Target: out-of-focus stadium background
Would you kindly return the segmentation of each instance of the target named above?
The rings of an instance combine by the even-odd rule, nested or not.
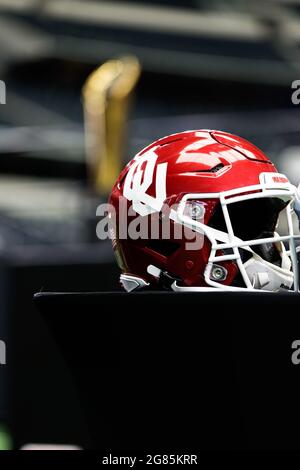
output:
[[[0,0],[0,79],[6,83],[6,104],[0,104],[0,336],[7,343],[7,366],[0,366],[0,420],[17,447],[29,442],[56,442],[85,444],[88,440],[78,403],[68,372],[42,319],[32,307],[32,294],[40,290],[97,291],[118,289],[118,275],[109,241],[98,241],[95,233],[97,204],[104,200],[120,165],[131,159],[138,150],[159,137],[187,129],[219,129],[243,136],[262,148],[296,184],[300,179],[300,108],[292,103],[292,82],[300,78],[300,3],[296,0],[270,0],[245,2],[237,0],[117,0]],[[3,438],[2,447],[10,446],[7,439]]]

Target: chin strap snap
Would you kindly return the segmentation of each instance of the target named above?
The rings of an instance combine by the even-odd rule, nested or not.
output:
[[[147,272],[158,280],[160,288],[164,289],[165,290],[173,290],[172,286],[176,281],[180,281],[180,279],[170,275],[169,273],[158,268],[153,265],[149,265],[147,269]]]

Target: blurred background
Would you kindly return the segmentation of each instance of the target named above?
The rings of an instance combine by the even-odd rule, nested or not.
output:
[[[159,137],[187,129],[221,129],[249,139],[269,155],[294,183],[300,182],[300,107],[292,103],[292,82],[300,78],[300,2],[296,0],[270,0],[245,2],[237,0],[110,0],[0,0],[0,79],[6,83],[6,104],[0,104],[0,336],[7,344],[7,366],[0,366],[0,420],[3,424],[0,433],[0,445],[18,447],[29,442],[52,442],[86,444],[88,439],[77,396],[67,369],[45,324],[32,305],[32,295],[38,291],[101,291],[118,289],[118,273],[109,242],[96,240],[96,206],[105,199],[120,169],[137,151]]]

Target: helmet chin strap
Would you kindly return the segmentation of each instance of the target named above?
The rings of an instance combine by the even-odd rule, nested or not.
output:
[[[265,260],[254,252],[253,255],[244,265],[247,274],[254,289],[261,289],[271,291],[277,291],[283,288],[286,289],[291,289],[294,281],[294,274],[291,270],[291,261],[284,247],[283,243],[281,243],[281,250],[280,254],[282,260],[281,267],[273,264]]]

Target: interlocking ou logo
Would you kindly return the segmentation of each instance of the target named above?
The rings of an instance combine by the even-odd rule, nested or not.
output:
[[[155,149],[152,149],[141,156],[138,156],[134,162],[130,167],[125,180],[123,194],[132,204],[134,211],[142,217],[161,210],[166,197],[166,185],[167,163],[164,163],[156,165],[156,163],[158,156],[155,152]],[[154,178],[155,170],[156,168],[155,197],[151,196],[147,192],[152,183]]]

